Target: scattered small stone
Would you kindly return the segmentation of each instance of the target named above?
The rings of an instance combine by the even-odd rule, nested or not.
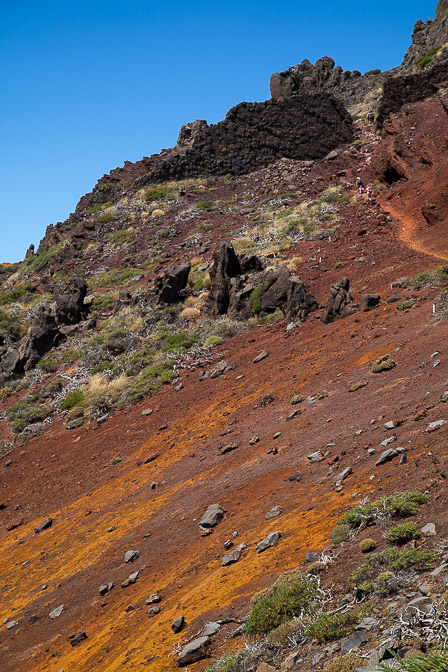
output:
[[[153,593],[155,594],[151,594],[146,600],[146,605],[155,604],[161,602],[161,596],[157,593]]]
[[[270,394],[261,394],[260,396],[259,394],[258,402],[260,407],[264,407],[268,405],[273,402],[274,402],[274,397]]]
[[[260,440],[258,436],[253,436],[249,442],[249,445],[254,445],[260,441]]]
[[[335,476],[334,481],[336,483],[342,483],[347,477],[353,473],[353,469],[349,466],[340,473]]]
[[[367,451],[370,456],[376,454],[376,449],[374,448],[369,448],[368,451]]]
[[[155,490],[158,486],[158,482],[151,482],[149,486],[150,491],[151,490]]]
[[[258,363],[263,360],[269,356],[269,354],[266,350],[262,350],[253,360],[253,364]]]
[[[287,415],[285,419],[286,421],[290,421],[294,418],[300,414],[299,411],[293,411]]]
[[[13,460],[9,459],[5,462],[4,466],[5,468],[9,467],[12,463],[12,461]]]
[[[268,534],[266,538],[258,543],[256,547],[257,553],[260,553],[271,547],[275,546],[282,534],[278,531]]]
[[[29,618],[29,623],[32,624],[36,623],[38,619],[38,616],[33,614]]]
[[[394,435],[382,441],[380,445],[383,447],[386,447],[396,441],[397,437],[398,436]]]
[[[447,421],[441,419],[430,423],[427,428],[426,431],[430,433],[437,430],[444,425]]]
[[[397,427],[399,423],[398,423],[394,421],[389,421],[385,423],[384,424],[384,428],[387,430],[391,430]]]
[[[60,605],[60,606],[51,611],[49,615],[50,618],[53,619],[60,617],[65,611],[65,607],[64,605]]]
[[[165,422],[163,423],[159,426],[158,431],[163,431],[167,429],[168,428],[168,424]]]
[[[281,432],[276,432],[272,437],[273,441],[274,440],[280,437],[281,436]]]
[[[418,586],[419,591],[423,594],[422,595],[428,596],[430,595],[432,590],[432,586],[430,584],[426,583],[425,583]]]
[[[312,405],[315,404],[315,400],[313,396],[309,396],[306,400],[306,402],[308,405]]]
[[[69,636],[68,639],[72,647],[76,646],[82,641],[87,639],[87,635],[85,631],[83,630]]]
[[[182,390],[183,388],[184,387],[182,382],[179,383],[179,384],[174,387],[175,391],[177,391],[177,392]]]
[[[311,463],[315,463],[319,461],[321,458],[321,452],[319,451],[317,451],[307,456],[307,458]]]
[[[288,481],[293,482],[299,482],[301,479],[301,475],[300,471],[295,471],[297,472],[293,472],[288,478]]]
[[[378,620],[372,617],[364,617],[360,623],[358,627],[359,629],[364,630],[368,630],[375,629],[378,625]]]
[[[432,602],[431,597],[422,595],[415,598],[410,601],[407,606],[410,607],[415,607],[419,608]]]
[[[14,620],[7,623],[6,628],[8,630],[10,630],[18,625],[18,622]]]
[[[138,559],[140,555],[138,551],[130,550],[128,550],[125,554],[124,558],[124,562],[127,563],[133,562]]]
[[[227,566],[235,563],[239,561],[242,551],[247,547],[244,542],[235,549],[224,555],[221,562],[221,566]]]
[[[222,447],[219,449],[219,453],[222,455],[224,455],[238,449],[239,445],[235,443],[231,444],[227,444],[227,445]]]
[[[377,461],[375,466],[379,466],[394,459],[399,453],[396,450],[392,449],[387,449],[382,453]]]
[[[113,588],[115,584],[112,582],[110,582],[101,586],[100,585],[99,592],[100,596],[103,596],[110,592]]]
[[[283,513],[283,511],[282,507],[277,505],[273,507],[270,511],[265,514],[265,519],[268,520],[277,517]]]
[[[116,529],[114,525],[113,525],[109,527],[107,531],[109,533],[115,530]]]
[[[199,527],[204,528],[208,528],[216,526],[224,517],[224,511],[223,507],[219,504],[211,504],[207,509],[198,525]]]
[[[234,543],[233,541],[229,539],[230,540],[226,540],[223,545],[225,550],[229,550],[232,546],[233,548]]]
[[[161,612],[161,608],[160,606],[156,604],[149,609],[147,613],[152,616],[157,614]]]
[[[34,528],[35,533],[39,533],[46,529],[47,529],[52,526],[53,520],[52,518],[46,518]]]
[[[48,584],[44,584],[41,586],[41,590],[46,590],[48,586]]]
[[[320,555],[315,552],[307,552],[305,558],[306,562],[310,562],[310,563],[314,562],[318,562],[320,559]]]
[[[139,577],[139,571],[138,571],[129,575],[129,576],[121,585],[122,588],[125,588],[135,583]]]
[[[158,458],[159,457],[159,453],[154,453],[150,455],[144,460],[144,464],[148,464],[152,462]]]
[[[146,417],[152,414],[153,413],[153,409],[151,408],[147,408],[142,411],[141,414],[144,417]]]
[[[433,364],[433,368],[434,368],[438,367],[441,363],[441,360],[436,360]]]
[[[174,620],[171,625],[171,628],[175,634],[179,633],[182,629],[185,623],[185,619],[183,615],[181,615]]]
[[[127,607],[126,606],[125,612],[128,613],[134,610],[135,610],[135,604],[132,604]]]
[[[421,530],[423,536],[433,536],[437,534],[436,531],[436,527],[434,523],[427,523]]]
[[[185,666],[201,660],[206,657],[208,648],[211,641],[210,637],[206,636],[199,637],[186,645],[178,655],[177,660],[177,664],[180,666]]]

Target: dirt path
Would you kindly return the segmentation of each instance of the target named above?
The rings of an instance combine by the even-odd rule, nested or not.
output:
[[[426,254],[430,256],[434,257],[443,261],[448,261],[448,251],[439,250],[435,252],[433,242],[418,240],[417,233],[418,226],[413,218],[398,212],[397,210],[389,205],[381,204],[382,209],[400,222],[402,226],[399,231],[399,236],[400,240],[413,250],[417,252]],[[440,245],[440,237],[437,244]]]

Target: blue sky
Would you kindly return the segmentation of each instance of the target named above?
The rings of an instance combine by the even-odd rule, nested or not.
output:
[[[0,261],[19,261],[32,241],[37,246],[48,224],[66,219],[82,195],[91,190],[99,177],[127,160],[134,161],[175,144],[181,124],[203,117],[211,124],[223,119],[228,109],[241,101],[260,101],[269,98],[269,76],[307,58],[313,62],[322,55],[330,55],[345,69],[387,69],[401,63],[416,19],[434,16],[436,0],[358,2],[303,2],[299,0],[229,0],[225,2],[141,0],[102,0],[28,1],[0,0],[0,89],[3,99],[0,108],[0,224],[1,236]]]

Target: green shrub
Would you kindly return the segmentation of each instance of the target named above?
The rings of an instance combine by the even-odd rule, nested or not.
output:
[[[89,280],[88,283],[90,289],[93,289],[101,287],[111,287],[125,285],[136,278],[141,274],[140,270],[136,268],[124,268],[122,269],[113,269],[109,271],[106,271]]]
[[[355,507],[344,514],[344,515],[337,523],[346,525],[353,529],[357,528],[363,523],[367,523],[373,521],[376,514],[380,513],[385,513],[392,517],[405,517],[417,514],[421,505],[429,502],[429,495],[422,493],[411,491],[410,492],[396,493],[392,495],[379,498],[373,502],[360,506]]]
[[[367,539],[362,540],[359,545],[360,551],[365,554],[371,552],[376,549],[377,545],[377,544],[374,540],[370,538],[365,538]]]
[[[113,308],[115,301],[114,295],[108,294],[104,294],[95,297],[92,301],[92,309],[100,311],[109,311]]]
[[[312,639],[317,639],[319,643],[336,640],[346,636],[354,631],[356,625],[360,622],[361,618],[359,612],[344,612],[344,613],[322,614],[315,622],[310,624],[306,630],[306,635]]]
[[[65,352],[62,357],[62,362],[66,364],[71,363],[75,361],[81,357],[80,352],[74,349]]]
[[[20,327],[20,321],[18,317],[9,314],[1,310],[0,311],[0,332],[6,333],[10,335],[15,338],[19,337]]]
[[[210,348],[215,347],[222,344],[224,339],[219,336],[213,335],[211,335],[204,341],[203,346],[206,348]]]
[[[148,394],[153,394],[164,384],[170,383],[177,375],[173,368],[173,362],[169,360],[165,362],[161,362],[145,367],[138,376],[131,381],[126,391],[126,396],[129,403],[133,403],[141,399]]]
[[[111,459],[111,465],[114,465],[122,462],[122,458],[118,456]]]
[[[80,407],[84,405],[84,393],[82,389],[77,389],[70,392],[62,399],[61,404],[61,410],[69,410],[75,407]]]
[[[142,195],[142,200],[149,202],[158,200],[162,200],[174,195],[173,189],[165,185],[159,184],[151,184],[143,188]]]
[[[6,412],[7,417],[11,421],[12,427],[14,433],[20,433],[29,425],[45,420],[51,414],[51,408],[48,406],[41,406],[36,403],[37,399],[35,395],[29,398],[21,400],[9,408]]]
[[[171,353],[178,352],[187,352],[197,340],[197,335],[190,335],[185,332],[177,332],[179,333],[172,334],[165,337],[162,343],[162,351]]]
[[[279,626],[268,633],[267,638],[267,642],[277,647],[285,648],[289,646],[294,638],[300,631],[300,627],[298,621],[294,618],[283,623]]]
[[[259,284],[251,293],[249,299],[251,307],[254,313],[257,314],[261,311],[262,307],[262,284]]]
[[[369,76],[381,74],[381,69],[373,69],[371,70],[366,72],[364,76]]]
[[[340,269],[346,266],[347,264],[347,262],[343,261],[337,261],[335,264],[334,268],[336,269]]]
[[[195,209],[197,210],[201,210],[212,211],[214,207],[214,203],[211,201],[204,201],[202,202],[200,201],[195,204]]]
[[[323,668],[325,672],[354,672],[358,667],[362,667],[368,664],[366,660],[359,658],[354,654],[350,653],[343,656],[337,657]]]
[[[413,289],[418,290],[428,286],[439,286],[443,282],[445,282],[448,278],[448,264],[431,271],[427,271],[420,273],[415,276],[410,280],[410,284]]]
[[[426,654],[422,654],[416,657],[405,660],[401,659],[397,656],[395,657],[399,665],[398,669],[404,672],[448,672],[448,649],[442,647],[442,649],[430,652]],[[384,672],[390,672],[390,667],[384,663],[378,664],[378,669]]]
[[[115,215],[112,211],[107,211],[102,214],[101,214],[97,217],[97,221],[101,223],[107,223],[111,222],[115,219]]]
[[[427,67],[431,66],[432,62],[434,58],[440,51],[444,45],[440,45],[429,50],[416,64],[415,67],[415,71],[418,71]]]
[[[417,526],[415,522],[409,522],[401,524],[389,529],[386,535],[386,539],[390,542],[397,545],[401,545],[406,543],[414,539],[417,539],[421,537],[421,533]]]
[[[405,300],[407,301],[398,302],[396,305],[396,309],[399,311],[403,311],[409,309],[413,307],[415,302],[412,300]]]
[[[312,609],[311,605],[317,594],[317,583],[296,572],[288,572],[282,575],[272,587],[255,598],[251,611],[244,627],[244,631],[251,636],[258,636],[266,634],[302,612],[309,613]]]
[[[50,372],[52,372],[56,370],[58,365],[57,364],[56,360],[50,359],[42,359],[38,361],[38,366],[45,371]]]
[[[371,372],[374,373],[379,373],[390,370],[396,366],[396,362],[387,355],[383,355],[383,356],[377,359],[372,367]]]
[[[36,256],[30,257],[27,261],[27,269],[32,273],[38,270],[54,258],[57,253],[63,246],[66,241],[61,241],[47,250]]]
[[[381,571],[396,572],[414,567],[424,568],[429,566],[438,557],[434,553],[424,551],[418,548],[414,549],[392,547],[378,553],[371,554],[363,565],[354,570],[351,575],[350,580],[356,582],[364,581],[376,578]]]
[[[306,572],[307,575],[317,575],[324,571],[325,567],[324,563],[318,561],[310,564]]]
[[[21,286],[11,289],[0,292],[0,305],[4,306],[20,302],[27,303],[34,298],[29,284]]]
[[[112,202],[103,202],[105,203],[100,203],[93,206],[86,210],[86,215],[95,214],[106,209],[112,205]]]
[[[350,531],[350,526],[346,524],[339,524],[333,529],[332,534],[332,539],[335,544],[340,544],[348,538]]]

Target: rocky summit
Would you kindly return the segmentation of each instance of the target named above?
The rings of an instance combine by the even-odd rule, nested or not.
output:
[[[447,475],[448,327],[448,164],[448,1],[439,1],[434,21],[417,21],[404,62],[389,72],[345,72],[326,56],[312,64],[307,60],[271,77],[271,100],[235,106],[218,125],[199,120],[182,125],[177,146],[105,174],[65,221],[49,227],[37,248],[30,244],[22,263],[0,266],[0,480],[1,672],[103,671],[122,670],[238,672],[337,672],[446,669],[448,557]]]

